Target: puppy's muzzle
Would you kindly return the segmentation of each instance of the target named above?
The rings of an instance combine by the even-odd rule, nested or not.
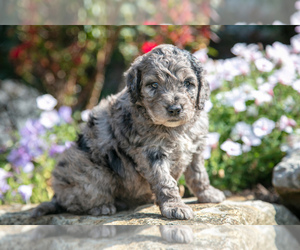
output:
[[[175,116],[173,117],[179,116],[182,111],[182,106],[180,105],[172,105],[167,108],[168,114],[171,116]]]

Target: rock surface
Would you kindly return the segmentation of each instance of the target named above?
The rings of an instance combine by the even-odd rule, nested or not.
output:
[[[78,216],[69,214],[49,215],[34,219],[29,218],[30,209],[37,205],[26,205],[4,206],[0,207],[0,249],[102,249],[207,249],[284,249],[288,245],[288,249],[300,249],[300,245],[297,238],[300,233],[300,226],[277,226],[281,225],[300,225],[299,221],[288,209],[281,205],[272,204],[260,201],[237,201],[241,198],[225,201],[219,204],[197,204],[195,198],[183,200],[195,211],[195,218],[191,220],[172,220],[162,217],[157,206],[151,205],[139,207],[135,210],[120,212],[112,216]]]
[[[14,80],[0,80],[0,135],[0,148],[3,144],[5,147],[7,143],[12,139],[10,135],[14,129],[20,129],[25,123],[27,119],[37,117],[39,112],[36,105],[36,98],[39,94],[37,90],[27,86],[25,84],[21,84]]]
[[[273,185],[280,196],[284,204],[292,209],[296,214],[300,215],[300,149],[298,149],[293,151],[287,156],[274,168],[272,181]]]
[[[186,226],[125,226],[51,226],[4,226],[0,227],[0,246],[1,250],[10,249],[80,249],[158,249],[236,249],[240,250],[245,249],[272,249],[300,249],[300,245],[295,233],[299,235],[300,226],[292,226],[234,226],[230,225],[212,226],[206,225]]]
[[[13,207],[9,206],[0,208],[0,224],[3,225],[204,225],[292,225],[300,225],[299,221],[288,209],[281,205],[267,203],[260,201],[237,201],[227,200],[219,204],[197,204],[195,198],[185,199],[185,202],[191,206],[195,213],[195,218],[191,220],[173,220],[162,217],[158,207],[154,205],[148,205],[139,207],[133,211],[123,211],[111,216],[80,216],[68,214],[50,215],[44,216],[34,219],[29,217],[30,211],[28,210],[31,206],[17,206]]]

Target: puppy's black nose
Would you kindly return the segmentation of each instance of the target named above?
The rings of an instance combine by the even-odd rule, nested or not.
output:
[[[172,105],[168,107],[167,110],[169,115],[173,116],[177,116],[181,113],[182,109],[181,105]]]

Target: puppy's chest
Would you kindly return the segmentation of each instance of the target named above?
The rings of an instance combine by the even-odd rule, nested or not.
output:
[[[191,162],[193,154],[196,153],[197,149],[197,145],[193,141],[188,135],[184,134],[185,135],[179,135],[173,138],[167,138],[166,143],[166,148],[164,148],[168,151],[169,161],[175,165],[179,165],[183,166],[187,165]]]

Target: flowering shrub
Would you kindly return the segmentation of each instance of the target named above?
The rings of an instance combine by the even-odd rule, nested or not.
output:
[[[207,79],[210,83],[211,91],[211,101],[209,105],[212,109],[208,108],[210,119],[210,133],[207,139],[207,147],[205,151],[206,164],[213,184],[223,189],[229,189],[234,191],[251,186],[258,182],[270,186],[272,169],[282,158],[287,150],[286,141],[289,134],[300,133],[299,127],[300,121],[299,102],[300,94],[300,51],[299,47],[300,41],[300,34],[291,38],[291,45],[285,45],[278,42],[268,46],[263,51],[257,44],[235,44],[231,51],[236,57],[224,60],[215,61],[207,57],[206,50],[197,51],[194,55],[204,62],[207,73]]]
[[[51,94],[58,102],[58,106],[65,105],[70,106],[74,109],[90,109],[98,103],[112,56],[118,65],[118,60],[126,67],[140,54],[147,52],[157,45],[164,43],[171,43],[181,48],[187,48],[194,51],[204,47],[208,44],[211,34],[210,26],[195,26],[155,25],[133,26],[98,26],[87,25],[83,26],[6,26],[3,33],[5,43],[8,44],[6,49],[0,50],[0,55],[7,60],[6,64],[0,60],[0,79],[2,74],[6,75],[8,65],[11,65],[14,74],[13,78],[18,77],[41,92]]]
[[[300,88],[300,34],[291,38],[291,45],[286,45],[276,42],[272,45],[267,45],[265,50],[254,44],[236,44],[232,49],[232,53],[237,56],[224,60],[213,60],[208,58],[206,50],[199,50],[195,54],[204,64],[207,73],[206,77],[210,84],[211,90],[211,100],[206,103],[205,110],[210,116],[210,132],[207,138],[207,146],[204,153],[206,164],[212,184],[222,189],[228,189],[234,191],[249,187],[259,182],[270,186],[272,169],[285,155],[287,148],[286,144],[288,135],[299,134],[300,112],[299,98]],[[67,106],[62,106],[56,110],[57,100],[50,95],[46,94],[37,98],[37,106],[41,111],[39,119],[33,120],[28,120],[18,133],[18,142],[9,149],[0,148],[0,197],[3,202],[31,202],[35,203],[51,199],[53,194],[50,187],[51,173],[55,164],[55,157],[66,149],[77,137],[78,122],[86,121],[89,110],[72,114],[71,108]],[[145,51],[156,44],[149,43],[144,46]]]
[[[57,112],[54,108],[58,102],[51,95],[47,94],[37,98],[37,106],[41,111],[39,119],[31,119],[27,121],[23,128],[21,128],[18,134],[18,142],[12,148],[9,153],[7,152],[1,155],[0,162],[0,198],[8,202],[31,202],[35,203],[50,199],[53,194],[49,184],[51,173],[54,167],[57,154],[62,153],[66,148],[70,147],[72,142],[76,139],[76,133],[77,121],[72,118],[72,111],[70,107],[64,106],[60,107]],[[5,162],[5,156],[8,163]]]

